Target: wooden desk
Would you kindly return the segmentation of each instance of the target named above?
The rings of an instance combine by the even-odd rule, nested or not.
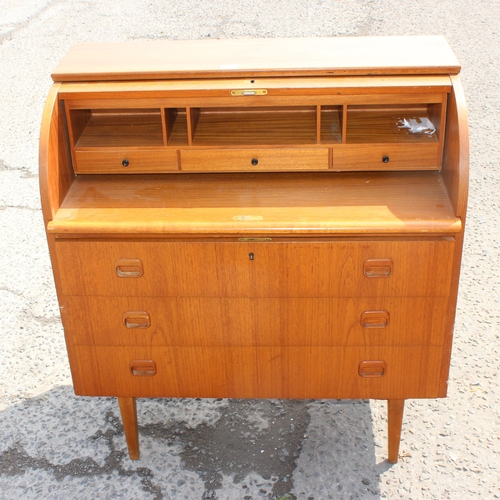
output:
[[[446,396],[466,209],[468,182],[468,124],[457,61],[441,36],[273,40],[217,40],[141,43],[85,44],[74,47],[55,71],[43,118],[40,149],[40,177],[43,212],[76,394],[118,397],[131,458],[139,457],[135,397],[310,398],[375,398],[388,400],[390,462],[397,461],[405,398],[438,398]]]

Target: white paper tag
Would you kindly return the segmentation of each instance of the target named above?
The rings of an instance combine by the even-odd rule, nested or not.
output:
[[[420,117],[416,119],[412,118],[408,119],[404,118],[398,121],[398,128],[403,129],[407,129],[411,133],[423,133],[429,135],[434,134],[436,130],[434,126],[430,120],[426,117]]]

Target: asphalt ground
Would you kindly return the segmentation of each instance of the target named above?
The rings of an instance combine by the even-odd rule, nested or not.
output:
[[[316,499],[487,499],[500,498],[499,277],[499,256],[500,18],[499,0],[428,0],[260,1],[234,2],[228,1],[92,0],[0,0],[0,357],[0,499]],[[116,400],[108,398],[81,398],[73,393],[40,208],[37,171],[39,127],[44,101],[51,84],[50,73],[70,47],[76,42],[158,39],[388,35],[444,34],[462,65],[461,76],[469,108],[471,143],[470,198],[448,399],[407,401],[399,464],[391,465],[386,462],[386,402],[374,401],[182,400],[138,400],[142,456],[136,463],[128,459]]]

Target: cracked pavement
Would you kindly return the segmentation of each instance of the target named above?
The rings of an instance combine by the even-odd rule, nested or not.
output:
[[[500,498],[500,392],[498,362],[500,355],[499,272],[500,96],[500,3],[496,0],[391,1],[387,0],[285,0],[237,2],[226,0],[177,1],[147,0],[0,0],[0,217],[1,251],[0,298],[3,308],[0,329],[0,500],[53,498],[58,499],[300,499],[304,500],[401,498],[424,499]],[[461,75],[469,108],[471,140],[471,177],[469,210],[448,398],[440,400],[414,400],[406,403],[399,463],[391,466],[386,461],[386,409],[383,401],[180,400],[138,400],[141,460],[129,461],[117,403],[114,399],[74,397],[41,215],[37,171],[39,128],[44,102],[51,84],[50,73],[70,47],[76,42],[158,39],[364,35],[444,34],[463,67]]]

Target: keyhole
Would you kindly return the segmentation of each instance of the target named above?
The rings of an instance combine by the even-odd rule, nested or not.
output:
[[[249,258],[252,262],[254,259],[254,255],[253,253],[249,253]]]

